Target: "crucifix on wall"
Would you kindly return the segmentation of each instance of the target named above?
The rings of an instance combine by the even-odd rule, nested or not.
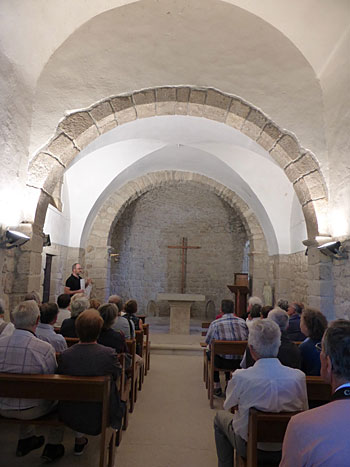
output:
[[[185,293],[186,285],[186,276],[187,256],[187,250],[190,249],[199,249],[202,247],[198,246],[188,246],[187,243],[187,238],[183,236],[182,241],[182,245],[172,246],[168,246],[168,248],[173,249],[181,249],[182,251],[182,263],[181,284],[181,293],[183,294]]]

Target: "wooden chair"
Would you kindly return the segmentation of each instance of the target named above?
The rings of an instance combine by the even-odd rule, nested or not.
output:
[[[319,376],[306,376],[306,381],[309,406],[311,408],[322,405],[326,403],[330,402],[331,398],[332,391],[331,389],[331,385],[327,383]]]
[[[208,387],[208,366],[207,351],[206,353],[207,346],[205,342],[201,343],[201,347],[203,347],[203,379],[207,389]],[[212,322],[202,322],[202,331],[201,335],[206,337],[207,331],[208,329],[211,323]]]
[[[6,373],[0,373],[0,397],[26,398],[33,399],[43,399],[48,400],[102,402],[102,427],[100,443],[100,456],[99,467],[113,467],[115,459],[115,449],[116,431],[109,424],[110,385],[110,376],[87,377],[83,377],[60,375],[30,375]],[[35,420],[22,420],[0,417],[0,423],[5,423],[45,425],[63,425],[63,423],[58,419],[57,411]]]
[[[258,442],[265,442],[282,443],[288,423],[291,417],[300,412],[282,412],[278,413],[257,411],[255,408],[251,408],[249,414],[248,432],[247,453],[247,457],[245,460],[240,456],[237,465],[243,465],[247,467],[256,467],[258,464],[258,450],[257,446]]]
[[[214,409],[214,371],[231,371],[220,368],[215,366],[215,355],[236,355],[243,356],[247,345],[247,341],[234,341],[214,340],[211,342],[210,349],[211,351],[210,360],[208,364],[208,397],[210,401],[210,407]]]
[[[143,328],[145,339],[143,344],[144,348],[145,364],[145,375],[147,375],[147,373],[150,369],[150,350],[151,344],[150,339],[149,324],[145,323],[144,325],[143,323]]]
[[[127,372],[127,374],[129,373],[131,377],[130,400],[130,408],[129,410],[131,414],[133,412],[135,403],[137,399],[138,376],[139,371],[137,366],[135,357],[136,353],[136,339],[125,339],[128,347],[128,352],[132,358],[132,362],[131,366]]]

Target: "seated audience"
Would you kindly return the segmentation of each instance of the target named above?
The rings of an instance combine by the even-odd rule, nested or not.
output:
[[[319,376],[321,367],[320,355],[320,351],[316,348],[316,344],[320,343],[323,335],[327,327],[327,320],[323,314],[317,310],[307,309],[302,312],[300,326],[303,333],[307,337],[299,347],[301,354],[301,368],[306,375],[315,376]]]
[[[303,341],[306,337],[300,329],[300,316],[303,309],[301,305],[297,303],[292,303],[288,308],[287,312],[289,316],[289,325],[287,330],[287,334],[289,338],[293,341]]]
[[[132,321],[136,330],[141,330],[143,329],[143,325],[142,320],[138,317],[136,315],[138,308],[137,302],[134,300],[129,300],[125,303],[124,308],[125,313],[124,316],[128,321]]]
[[[92,308],[98,310],[101,305],[101,303],[98,299],[94,298],[91,298],[90,301],[90,308]]]
[[[117,316],[118,312],[116,305],[112,304],[107,304],[100,306],[99,311],[102,318],[104,322],[98,339],[98,343],[115,349],[117,353],[127,353],[128,349],[126,344],[124,335],[120,331],[116,331],[111,328]]]
[[[267,319],[275,322],[279,327],[281,331],[281,342],[278,353],[277,357],[282,364],[288,367],[300,369],[301,367],[301,356],[300,351],[297,345],[289,339],[286,333],[286,329],[288,328],[288,324],[289,320],[288,315],[285,311],[277,307],[269,312]],[[252,356],[250,352],[248,347],[245,354],[241,364],[241,368],[248,368],[254,365],[255,361]]]
[[[110,416],[110,423],[113,428],[120,429],[124,408],[120,400],[118,391],[115,382],[120,373],[120,366],[114,349],[98,344],[97,340],[103,325],[103,320],[98,311],[93,309],[89,309],[84,311],[77,317],[75,327],[80,340],[79,343],[69,348],[59,356],[58,373],[67,375],[84,376],[96,376],[111,375]],[[74,452],[78,455],[82,453],[89,440],[82,434],[97,435],[101,433],[102,417],[102,404],[97,402],[64,402],[60,401],[59,407],[60,416],[66,425],[77,432],[76,435]]]
[[[248,312],[248,317],[246,320],[246,322],[248,326],[248,328],[250,324],[256,320],[262,319],[261,318],[261,314],[262,306],[256,303],[250,309],[249,314]]]
[[[266,319],[269,313],[273,308],[272,306],[268,305],[264,306],[263,306],[261,310],[260,316],[262,319]]]
[[[5,337],[11,335],[14,331],[15,328],[12,322],[6,322],[4,319],[5,311],[5,307],[4,303],[2,299],[0,299],[0,338]]]
[[[61,334],[57,334],[54,330],[54,325],[56,321],[59,310],[56,303],[45,303],[40,306],[40,321],[36,329],[36,336],[40,339],[49,343],[55,348],[55,352],[59,353],[67,349],[67,345],[65,339]]]
[[[251,310],[254,305],[258,305],[263,306],[263,302],[262,301],[259,297],[255,296],[251,296],[248,300],[247,311],[242,318],[246,320],[248,317]]]
[[[69,319],[71,317],[70,304],[71,300],[71,296],[68,294],[62,294],[58,296],[57,300],[57,304],[59,308],[59,311],[55,325],[56,328],[60,328],[62,324],[62,323],[65,319]]]
[[[39,307],[41,304],[41,300],[39,295],[36,291],[32,291],[32,292],[26,294],[24,298],[24,301],[34,300],[37,304]]]
[[[350,462],[350,434],[349,413],[350,391],[350,322],[346,320],[336,320],[329,325],[324,334],[322,342],[321,361],[321,377],[332,386],[332,402],[292,417],[288,425],[283,444],[283,454],[280,467],[315,466],[346,467]]]
[[[71,310],[71,318],[64,320],[61,326],[60,333],[65,337],[77,337],[75,328],[75,324],[76,320],[80,313],[84,311],[89,308],[89,301],[84,294],[76,294],[72,297],[70,306]]]
[[[283,299],[280,299],[277,304],[277,307],[287,312],[288,310],[289,305],[287,300]]]
[[[118,309],[118,315],[112,327],[116,331],[122,331],[126,339],[129,339],[135,337],[135,327],[133,322],[127,320],[124,316],[120,316],[123,309],[123,304],[121,298],[117,295],[113,295],[109,297],[108,302],[116,305]]]
[[[226,399],[224,403],[224,409],[228,411],[232,408],[238,406],[234,414],[224,411],[217,412],[214,422],[215,438],[219,467],[232,467],[234,459],[234,448],[241,457],[246,457],[246,451],[248,432],[249,408],[254,407],[259,410],[276,412],[304,410],[308,408],[305,374],[299,370],[283,366],[277,358],[280,342],[281,331],[278,325],[270,319],[254,321],[249,330],[248,345],[251,353],[256,362],[251,368],[238,370],[234,372],[228,384]],[[261,444],[259,452],[272,450],[272,446],[268,446]],[[270,453],[266,456],[277,459],[280,454]]]
[[[39,307],[35,301],[29,300],[21,303],[17,306],[12,315],[14,324],[16,328],[12,335],[0,339],[0,372],[4,372],[24,374],[55,374],[56,365],[55,353],[52,345],[37,338],[35,333],[39,320]],[[0,416],[25,420],[36,419],[52,411],[56,405],[55,401],[6,398],[0,398]],[[19,425],[19,439],[16,452],[17,457],[25,456],[33,450],[40,448],[45,442],[44,436],[36,436],[34,425]],[[64,455],[64,447],[61,443],[63,439],[63,427],[54,427],[49,430],[48,441],[41,456],[48,461],[52,461]]]
[[[244,320],[234,315],[234,304],[232,300],[222,300],[221,305],[221,309],[224,314],[223,318],[213,321],[210,325],[206,337],[206,343],[208,347],[207,355],[210,360],[210,350],[209,350],[212,340],[235,340],[239,341],[246,340],[248,336],[248,328]],[[228,370],[233,370],[238,368],[241,360],[241,356],[235,355],[222,355],[224,356],[215,355],[215,365],[216,367]],[[219,397],[223,394],[220,383],[219,372],[215,370],[214,375],[214,394]],[[230,372],[229,371],[225,373],[226,380],[227,382],[230,376]]]

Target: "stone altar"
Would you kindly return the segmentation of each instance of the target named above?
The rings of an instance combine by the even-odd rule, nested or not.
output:
[[[170,334],[190,334],[190,312],[191,304],[196,301],[205,301],[205,296],[198,294],[167,293],[159,293],[157,296],[157,300],[161,300],[168,301],[170,305]]]

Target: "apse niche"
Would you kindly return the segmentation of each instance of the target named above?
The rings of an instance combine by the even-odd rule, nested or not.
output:
[[[180,293],[182,284],[182,250],[168,246],[181,246],[184,237],[188,246],[200,247],[187,250],[185,274],[185,292],[202,294],[206,296],[206,300],[214,301],[215,307],[211,306],[211,313],[218,312],[222,298],[233,298],[226,286],[233,282],[234,272],[242,272],[248,236],[245,229],[236,211],[215,194],[204,187],[192,182],[170,183],[153,189],[144,194],[128,206],[120,217],[112,234],[111,245],[116,255],[111,257],[110,292],[119,295],[125,300],[130,298],[137,299],[140,313],[146,313],[148,303],[156,298],[158,293],[165,292]],[[192,305],[192,317],[205,317],[205,303]],[[160,305],[160,314],[166,314],[167,308]]]

